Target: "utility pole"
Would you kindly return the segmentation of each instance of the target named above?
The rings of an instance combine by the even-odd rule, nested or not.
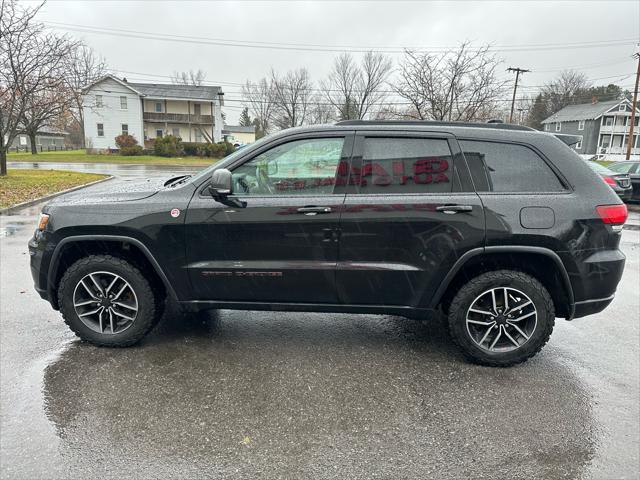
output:
[[[632,109],[630,125],[629,132],[627,149],[626,156],[626,160],[630,159],[632,149],[634,141],[634,130],[636,111],[637,106],[638,88],[640,77],[640,53],[635,53],[633,57],[637,59],[638,63],[634,92],[632,104]]]
[[[525,73],[530,72],[530,70],[518,68],[518,67],[514,68],[510,67],[506,71],[516,72],[515,84],[514,87],[510,114],[509,123],[513,123],[513,118],[516,95],[516,93],[518,84],[518,80],[521,73]]]

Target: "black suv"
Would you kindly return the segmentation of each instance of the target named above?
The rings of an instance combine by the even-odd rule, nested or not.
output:
[[[612,300],[626,260],[618,248],[627,210],[613,191],[565,143],[551,134],[503,124],[347,121],[334,125],[289,129],[247,146],[198,174],[161,181],[123,182],[111,190],[108,182],[89,191],[62,196],[45,207],[37,230],[29,245],[35,289],[58,310],[72,330],[83,339],[102,346],[129,346],[143,338],[159,320],[167,299],[189,309],[236,309],[394,314],[423,320],[440,310],[447,316],[450,335],[470,360],[487,365],[506,366],[521,362],[537,353],[549,339],[556,315],[569,320],[602,311]]]

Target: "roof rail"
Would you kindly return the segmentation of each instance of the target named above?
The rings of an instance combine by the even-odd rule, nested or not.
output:
[[[526,126],[502,123],[457,122],[434,121],[414,120],[345,120],[336,122],[335,125],[344,126],[359,126],[391,125],[424,126],[443,126],[473,128],[486,128],[502,130],[535,131],[534,129]]]

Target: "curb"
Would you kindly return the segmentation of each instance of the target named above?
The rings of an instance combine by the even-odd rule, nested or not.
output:
[[[101,179],[64,190],[50,194],[31,200],[14,205],[0,210],[0,216],[5,215],[9,215],[14,212],[54,198],[61,195],[72,192],[91,186],[111,180],[116,177],[112,176],[108,176],[107,178]]]

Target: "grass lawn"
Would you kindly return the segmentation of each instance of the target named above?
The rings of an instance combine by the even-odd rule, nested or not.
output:
[[[169,158],[152,155],[128,156],[123,156],[116,154],[88,154],[83,150],[70,150],[68,151],[44,152],[34,155],[30,153],[21,152],[8,154],[8,161],[21,162],[60,162],[83,163],[143,164],[154,165],[186,165],[207,166],[217,161],[219,159],[195,157],[183,157]]]
[[[63,190],[95,181],[106,177],[106,175],[79,173],[75,172],[52,170],[10,169],[7,176],[0,176],[0,208],[6,208],[16,204],[24,202]]]

